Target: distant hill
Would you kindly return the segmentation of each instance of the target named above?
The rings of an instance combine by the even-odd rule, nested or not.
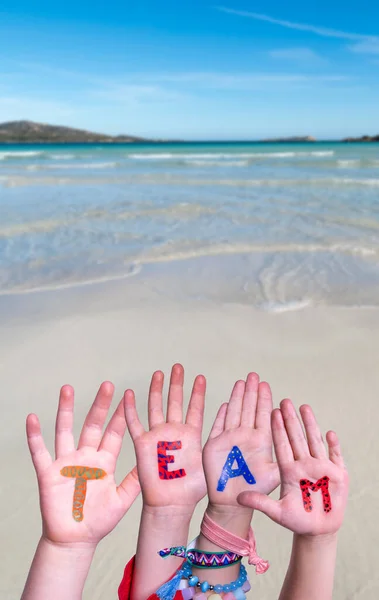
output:
[[[25,120],[8,122],[0,124],[0,143],[98,143],[131,143],[135,142],[148,141],[142,138],[126,135],[111,136],[68,127],[43,124]]]
[[[280,138],[267,139],[261,140],[264,142],[278,143],[295,142],[301,142],[299,143],[308,142],[315,142],[317,141],[314,137],[310,136],[296,136],[292,137]]]
[[[369,142],[379,142],[379,135],[372,136],[368,136],[367,135],[357,138],[347,138],[342,141],[344,142]]]

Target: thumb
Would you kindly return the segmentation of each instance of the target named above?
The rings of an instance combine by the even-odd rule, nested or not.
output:
[[[237,500],[239,504],[258,510],[266,515],[274,521],[274,522],[279,523],[280,521],[281,512],[280,503],[272,499],[266,495],[256,492],[243,492],[238,495]]]
[[[140,486],[137,469],[135,466],[127,475],[117,488],[118,493],[122,496],[123,502],[126,510],[128,510],[133,503],[136,498],[139,494],[141,489]]]

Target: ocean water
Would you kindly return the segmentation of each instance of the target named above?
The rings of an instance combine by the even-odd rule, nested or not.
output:
[[[196,280],[197,268],[202,275],[197,283],[202,296],[212,295],[218,280],[238,289],[239,298],[264,309],[279,311],[296,309],[311,305],[330,304],[341,306],[379,306],[379,144],[307,143],[306,144],[214,143],[96,145],[0,145],[0,294],[11,294],[144,275],[156,263],[171,263],[177,267],[177,277],[188,272]]]

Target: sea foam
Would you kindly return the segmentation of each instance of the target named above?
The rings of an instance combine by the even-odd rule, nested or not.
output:
[[[15,159],[21,159],[39,156],[41,156],[45,154],[45,152],[41,151],[3,151],[5,152],[0,152],[0,160]]]

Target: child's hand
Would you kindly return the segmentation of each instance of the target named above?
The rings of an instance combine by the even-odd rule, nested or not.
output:
[[[155,372],[152,377],[148,400],[148,416],[149,430],[145,431],[138,417],[133,390],[126,390],[124,398],[125,415],[129,431],[134,443],[137,459],[137,466],[145,507],[154,509],[163,507],[192,514],[194,507],[205,496],[206,488],[201,459],[202,447],[201,440],[206,382],[204,377],[200,375],[195,379],[185,421],[183,424],[183,391],[184,371],[182,366],[178,364],[172,368],[168,397],[166,421],[163,414],[162,394],[164,375],[159,371]]]
[[[331,534],[337,532],[342,523],[348,494],[348,474],[344,466],[337,435],[330,430],[326,436],[329,452],[328,459],[320,431],[310,406],[304,405],[300,410],[306,433],[306,438],[291,400],[283,400],[280,409],[275,409],[272,414],[272,427],[275,450],[281,477],[281,489],[280,500],[276,501],[263,495],[252,492],[244,492],[239,497],[239,502],[243,505],[262,511],[274,521],[300,535],[310,535]]]
[[[122,401],[118,406],[103,435],[102,430],[112,400],[114,388],[111,383],[106,382],[101,385],[94,402],[86,417],[76,450],[72,431],[74,403],[74,390],[69,385],[61,388],[56,423],[55,448],[56,461],[52,460],[42,438],[40,424],[37,416],[33,414],[28,416],[26,425],[28,444],[38,480],[43,527],[43,537],[49,542],[60,545],[95,545],[113,529],[125,514],[137,496],[140,490],[136,469],[127,475],[118,487],[115,482],[114,473],[126,427]],[[75,478],[75,470],[64,467],[76,467],[77,475],[82,475],[81,479]],[[89,466],[90,470],[78,469]]]
[[[228,506],[241,509],[237,499],[238,494],[244,490],[253,489],[265,494],[271,493],[279,484],[279,473],[277,465],[273,462],[270,417],[272,409],[272,397],[269,385],[265,382],[259,383],[259,376],[255,373],[250,373],[245,381],[238,381],[234,386],[229,403],[221,406],[216,418],[208,440],[203,451],[203,461],[207,484],[210,506],[215,507]],[[247,466],[252,476],[247,475],[247,480],[243,475],[228,477],[222,477],[225,464],[229,455],[234,447],[238,448],[241,454],[234,450],[230,458],[229,469],[237,471],[241,455]],[[237,455],[237,462],[232,462]]]

